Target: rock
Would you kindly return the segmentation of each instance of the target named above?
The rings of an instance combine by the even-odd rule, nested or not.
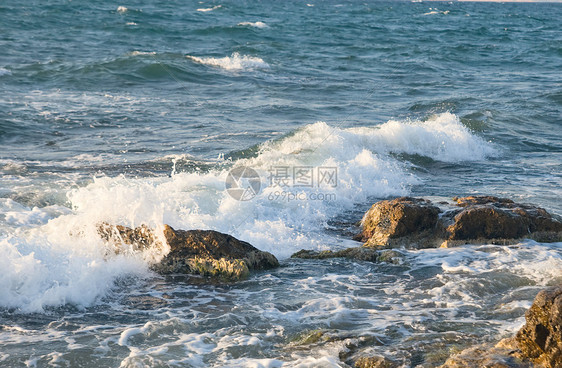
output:
[[[530,368],[531,366],[529,362],[525,362],[518,358],[512,350],[501,347],[490,347],[483,345],[467,349],[458,354],[454,355],[447,360],[440,368]]]
[[[377,202],[367,211],[362,220],[362,232],[355,239],[365,242],[364,246],[376,248],[392,248],[402,246],[410,248],[420,244],[426,245],[433,240],[438,224],[440,209],[432,205],[430,201],[422,199],[407,197],[395,198],[397,199]]]
[[[532,306],[526,313],[526,323],[518,332],[515,338],[517,345],[521,351],[522,356],[529,359],[538,365],[542,365],[547,368],[562,367],[562,286],[558,286],[541,291],[536,297]]]
[[[105,241],[110,242],[115,247],[114,251],[118,254],[130,249],[133,251],[142,251],[155,244],[161,247],[161,245],[156,239],[151,229],[144,225],[133,229],[119,225],[111,225],[107,223],[98,224],[98,232]]]
[[[262,270],[274,268],[279,266],[278,260],[270,253],[261,251],[246,242],[237,239],[229,235],[210,230],[175,230],[166,224],[163,233],[170,250],[168,254],[159,262],[151,266],[152,269],[162,274],[181,273],[218,277],[230,280],[237,280],[247,277],[250,270]],[[132,246],[133,250],[143,250],[158,242],[152,230],[144,226],[133,229],[118,225],[101,224],[98,228],[101,237],[116,246],[116,253],[121,249],[123,244]]]
[[[326,331],[319,329],[314,330],[308,330],[301,333],[295,336],[291,339],[290,346],[307,346],[319,343],[320,342],[324,342],[329,340]]]
[[[453,197],[454,203],[439,202],[444,211],[427,200],[417,198],[405,197],[377,202],[366,212],[361,223],[362,231],[354,239],[364,242],[363,247],[382,248],[424,248],[442,246],[449,246],[470,243],[482,243],[511,244],[519,241],[523,238],[530,238],[542,242],[551,242],[562,241],[562,221],[542,208],[530,205],[516,203],[509,199],[490,196],[471,196],[461,198]]]
[[[377,250],[373,248],[365,247],[353,247],[337,251],[326,250],[324,251],[301,250],[291,255],[291,258],[310,259],[344,258],[372,262],[383,262],[399,264],[402,263],[403,254],[394,250]]]
[[[509,199],[486,196],[488,197],[477,197],[455,198],[463,210],[456,214],[453,223],[446,228],[449,235],[448,240],[503,239],[518,239],[529,236],[533,233],[542,233],[541,238],[546,238],[549,234],[554,237],[554,233],[562,232],[562,222],[554,218],[545,210],[539,207],[515,203]]]
[[[291,255],[291,258],[312,259],[342,258],[354,259],[373,262],[376,262],[379,254],[375,249],[371,249],[360,247],[354,247],[336,251],[327,250],[323,251],[301,250]]]
[[[525,314],[526,323],[517,333],[515,337],[503,339],[494,347],[481,346],[473,347],[449,358],[441,368],[478,368],[482,367],[505,368],[525,368],[529,367],[556,368],[562,367],[562,285],[541,291],[536,297],[531,307]]]
[[[511,204],[515,203],[511,200],[506,198],[501,198],[493,196],[468,196],[466,197],[453,197],[452,200],[456,202],[459,207],[466,207],[472,205],[478,205],[492,203]]]
[[[380,356],[371,356],[367,357],[361,357],[355,361],[355,368],[398,368],[400,365],[396,362],[384,357]]]
[[[468,206],[454,217],[454,223],[447,228],[448,233],[450,234],[448,240],[502,239],[515,239],[520,238],[529,233],[527,221],[521,217],[509,211],[490,205],[479,205],[475,206]]]

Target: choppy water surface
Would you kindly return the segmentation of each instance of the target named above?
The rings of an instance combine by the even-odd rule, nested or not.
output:
[[[517,331],[537,290],[560,280],[562,261],[561,243],[545,244],[528,241],[512,246],[490,245],[402,252],[392,263],[376,264],[343,260],[293,260],[288,257],[299,249],[331,249],[358,245],[349,239],[364,211],[376,200],[398,195],[447,197],[475,193],[500,195],[542,206],[555,213],[562,214],[562,54],[561,5],[434,2],[269,1],[253,2],[40,2],[25,0],[0,4],[0,250],[0,365],[11,367],[50,367],[235,367],[346,367],[358,350],[393,357],[408,367],[436,367],[451,353],[476,342],[493,341]],[[277,256],[283,267],[234,284],[210,284],[198,278],[157,276],[147,266],[163,255],[159,249],[108,257],[95,225],[103,221],[131,226],[146,224],[159,230],[165,223],[181,229],[211,229],[227,232]],[[336,170],[337,185],[292,188],[293,199],[279,194],[271,171],[298,167]],[[224,190],[229,169],[243,166],[254,168],[261,178],[261,192],[249,201],[237,201]]]

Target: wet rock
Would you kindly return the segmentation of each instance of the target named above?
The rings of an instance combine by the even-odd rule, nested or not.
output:
[[[439,232],[438,221],[440,210],[429,201],[423,199],[407,197],[396,198],[396,199],[377,202],[365,214],[362,221],[362,232],[354,239],[365,242],[364,246],[375,248],[391,248],[403,246],[410,248],[434,246],[435,234]]]
[[[518,332],[515,338],[518,347],[521,351],[522,356],[529,359],[538,365],[541,365],[547,368],[562,367],[562,286],[558,286],[541,291],[536,297],[532,306],[526,313],[526,323]]]
[[[467,349],[458,354],[454,355],[447,360],[440,368],[529,368],[533,366],[529,362],[525,362],[518,358],[514,350],[502,347],[490,347],[483,345]]]
[[[371,356],[367,357],[361,357],[355,361],[355,368],[397,368],[401,365],[394,361],[384,357],[380,356]]]
[[[327,333],[327,331],[319,329],[311,330],[305,331],[293,337],[290,342],[290,346],[306,346],[321,343],[319,342],[324,342],[329,340]]]
[[[363,261],[374,262],[383,262],[401,264],[404,255],[398,251],[392,250],[379,250],[367,247],[353,247],[337,251],[326,250],[324,251],[301,250],[291,255],[291,258],[310,259],[344,258]]]
[[[169,253],[159,262],[152,265],[152,269],[163,274],[181,273],[217,277],[229,280],[237,280],[247,277],[251,270],[262,270],[269,269],[279,266],[278,260],[270,253],[261,251],[246,242],[237,239],[229,235],[210,230],[176,230],[166,224],[163,233],[166,242],[170,249]],[[117,253],[123,244],[131,246],[135,250],[143,250],[154,244],[158,245],[158,241],[152,230],[144,226],[133,229],[122,226],[112,226],[108,224],[101,224],[98,228],[101,237],[107,241],[115,244]]]
[[[525,368],[529,367],[556,368],[562,367],[562,285],[541,291],[536,297],[531,307],[525,314],[526,323],[518,332],[515,337],[503,339],[494,347],[481,346],[473,347],[449,358],[441,368],[478,368],[483,367],[506,368]]]
[[[134,252],[138,251],[142,251],[154,245],[162,246],[157,240],[152,230],[146,226],[142,225],[134,229],[119,225],[111,225],[107,223],[103,223],[98,226],[98,232],[102,239],[112,244],[114,252],[118,254],[124,252],[129,249]]]
[[[440,204],[440,209],[427,200],[417,198],[405,197],[382,201],[375,203],[364,216],[362,222],[362,232],[353,239],[365,242],[363,247],[384,248],[425,248],[441,246],[445,247],[470,243],[512,244],[524,238],[530,238],[542,242],[551,242],[562,241],[562,221],[542,208],[526,204],[518,204],[509,199],[490,196],[471,196],[460,198],[453,198],[454,203]]]
[[[455,198],[456,202],[463,207],[462,211],[455,215],[453,223],[446,229],[449,235],[448,240],[500,239],[519,239],[525,237],[530,237],[534,232],[539,237],[545,239],[549,236],[556,238],[555,233],[562,233],[562,222],[556,219],[545,210],[539,207],[515,203],[509,199],[486,196],[487,197],[474,197]]]
[[[465,197],[453,197],[452,200],[460,207],[465,207],[469,206],[486,204],[491,203],[509,204],[513,204],[514,202],[507,198],[503,198],[492,196],[469,196]]]
[[[484,206],[469,206],[455,216],[454,223],[447,228],[450,235],[448,240],[496,239],[515,239],[520,238],[529,233],[527,221],[510,211],[506,211],[502,208],[498,208],[492,205],[486,205]]]
[[[370,249],[362,247],[355,247],[353,248],[349,248],[337,251],[326,250],[324,251],[301,250],[291,255],[291,258],[312,259],[342,258],[354,259],[373,262],[376,262],[380,254],[374,249]]]

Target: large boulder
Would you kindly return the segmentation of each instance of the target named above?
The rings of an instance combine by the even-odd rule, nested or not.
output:
[[[250,244],[223,233],[211,230],[176,230],[166,224],[163,233],[166,242],[170,249],[161,261],[152,265],[152,269],[162,274],[181,273],[217,277],[229,280],[237,280],[247,277],[251,270],[262,270],[269,269],[279,266],[278,260],[270,253],[261,251]],[[141,226],[134,229],[118,225],[100,224],[97,230],[103,239],[112,244],[117,253],[122,252],[124,248],[136,251],[141,251],[151,246],[161,246],[152,230],[145,226]]]
[[[440,202],[439,207],[424,199],[405,197],[377,202],[367,211],[361,222],[362,230],[354,239],[364,242],[364,247],[385,248],[405,247],[410,248],[423,248],[487,242],[505,244],[513,243],[525,238],[531,238],[543,242],[562,241],[562,223],[559,218],[552,215],[542,208],[526,204],[516,203],[509,199],[490,196],[471,196],[460,198],[453,198],[453,202]]]
[[[354,239],[365,242],[366,247],[381,248],[390,248],[402,246],[408,247],[429,247],[434,246],[435,235],[440,230],[438,221],[440,209],[427,200],[408,197],[395,198],[397,199],[377,202],[367,211],[362,220],[362,231]]]
[[[489,196],[472,196],[463,198],[454,198],[458,206],[463,209],[459,211],[452,210],[453,219],[447,228],[448,241],[459,242],[474,240],[497,240],[507,242],[527,237],[546,242],[559,240],[562,229],[562,222],[555,218],[542,208],[526,204],[518,204],[508,199]]]

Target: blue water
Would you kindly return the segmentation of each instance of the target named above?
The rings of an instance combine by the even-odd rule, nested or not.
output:
[[[325,249],[359,245],[349,239],[364,211],[377,199],[406,194],[436,198],[478,193],[506,196],[562,213],[562,5],[558,3],[509,3],[356,1],[160,1],[94,2],[21,0],[0,3],[0,246],[2,250],[0,291],[0,366],[76,367],[259,366],[346,367],[360,354],[375,353],[395,358],[407,367],[433,367],[442,364],[452,349],[509,335],[521,325],[524,311],[539,289],[560,279],[561,245],[526,242],[514,247],[485,246],[446,250],[405,251],[400,264],[378,265],[337,260],[314,263],[287,258],[300,248]],[[131,226],[144,223],[157,229],[166,223],[182,229],[205,228],[228,232],[280,257],[282,269],[254,275],[246,282],[226,286],[208,285],[189,279],[164,278],[151,273],[147,266],[163,253],[119,255],[108,259],[94,226],[103,221]],[[271,168],[336,168],[337,187],[292,188],[281,197],[270,181]],[[241,166],[253,167],[262,179],[261,192],[249,201],[236,201],[224,189],[229,169]],[[304,332],[322,330],[328,337],[309,346],[295,342]],[[290,201],[286,195],[301,193],[307,199]]]

